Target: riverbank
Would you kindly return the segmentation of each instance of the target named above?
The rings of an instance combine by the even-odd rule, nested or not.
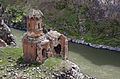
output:
[[[73,62],[79,66],[81,72],[85,74],[87,74],[94,77],[98,79],[119,79],[120,77],[120,64],[119,62],[120,58],[120,54],[119,52],[106,50],[92,48],[92,47],[80,44],[77,44],[69,42],[69,57],[68,59]],[[22,46],[21,42],[22,36],[24,33],[24,31],[22,31],[11,28],[11,30],[14,36],[15,36],[16,44],[17,42],[17,47],[21,48]]]
[[[94,48],[101,49],[105,49],[113,51],[120,51],[120,47],[115,47],[104,45],[95,44],[88,42],[87,42],[83,40],[72,38],[68,38],[68,41],[73,43],[86,45]],[[9,25],[10,28],[18,29],[19,30],[26,31],[26,28],[25,27],[23,28],[15,26]]]
[[[100,1],[91,1],[91,4],[86,4],[90,2],[89,1],[85,2],[85,5],[83,0],[83,2],[79,2],[79,0],[73,1],[66,1],[62,0],[58,1],[37,1],[37,3],[30,0],[28,3],[24,2],[20,2],[14,3],[18,5],[13,5],[13,3],[6,3],[6,2],[7,1],[3,1],[3,7],[7,9],[7,12],[3,13],[4,14],[3,18],[4,17],[6,21],[6,23],[12,24],[13,27],[19,29],[26,31],[24,30],[26,30],[25,25],[26,25],[25,16],[27,9],[34,7],[35,7],[38,9],[40,8],[41,10],[44,14],[43,20],[43,24],[46,24],[45,28],[46,27],[48,27],[58,31],[65,35],[69,37],[77,38],[78,39],[82,38],[86,41],[92,43],[92,46],[90,43],[90,46],[96,47],[96,45],[94,46],[93,44],[109,45],[106,47],[104,46],[100,47],[102,48],[116,50],[119,48],[114,46],[119,46],[120,48],[120,30],[119,32],[120,26],[119,28],[120,24],[119,19],[115,19],[119,17],[113,18],[110,16],[104,17],[104,15],[108,15],[105,13],[109,10],[103,10],[103,8],[108,7],[109,9],[109,6],[100,6],[102,5],[98,2]],[[112,14],[115,13],[115,16],[119,10],[117,10],[119,6],[117,6],[109,5],[114,8],[112,9],[117,11],[112,12]],[[31,4],[28,8],[27,4]],[[109,11],[108,14],[110,13],[111,15],[111,11]],[[97,12],[97,14],[93,14],[96,12]],[[109,46],[111,46],[112,47],[107,47]],[[8,2],[9,2],[9,0],[7,0]],[[10,2],[14,2],[12,1],[10,1]],[[5,5],[5,3],[6,4],[6,8]],[[9,4],[11,5],[7,6]],[[22,7],[17,7],[20,6]],[[96,5],[97,2],[97,6]],[[36,5],[33,5],[34,4]],[[11,25],[10,26],[11,28]],[[113,48],[114,47],[116,48]]]
[[[115,47],[104,45],[94,44],[89,42],[85,42],[84,40],[75,39],[71,38],[68,38],[68,41],[73,43],[86,45],[94,48],[101,49],[105,49],[113,51],[120,51],[120,47]]]

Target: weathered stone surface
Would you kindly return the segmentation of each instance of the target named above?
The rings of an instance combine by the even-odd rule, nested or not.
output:
[[[111,50],[120,51],[120,47],[115,47],[104,45],[95,44],[87,42],[83,41],[85,40],[80,40],[76,39],[68,38],[69,42],[73,42],[73,43],[86,45],[96,48],[106,49]]]
[[[38,18],[42,16],[43,16],[43,14],[40,10],[30,9],[27,14],[26,16],[30,18],[37,17]]]
[[[1,39],[0,40],[0,47],[6,47],[8,45],[5,43],[6,42]]]
[[[49,78],[48,79],[97,79],[92,77],[91,77],[87,75],[80,72],[80,68],[74,63],[68,60],[66,60],[66,66],[64,70],[56,72],[54,72],[52,76]],[[52,77],[53,78],[51,78],[51,77]]]
[[[2,47],[4,47],[8,45],[15,46],[16,46],[16,44],[14,40],[13,35],[11,33],[10,29],[4,22],[2,18],[0,18],[0,47],[4,46]]]
[[[95,20],[102,19],[120,19],[120,0],[75,0],[72,2],[79,4],[87,4],[89,9],[88,14],[87,14],[90,18]]]

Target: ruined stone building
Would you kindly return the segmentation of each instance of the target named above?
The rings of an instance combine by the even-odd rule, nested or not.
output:
[[[27,31],[24,35],[22,40],[23,42],[23,59],[28,62],[40,61],[41,62],[47,58],[53,56],[51,57],[56,57],[60,56],[64,59],[66,59],[68,55],[68,41],[66,37],[62,34],[61,34],[56,31],[52,31],[51,29],[48,33],[44,34],[46,33],[43,33],[42,22],[42,17],[43,15],[41,11],[40,10],[36,10],[32,9],[30,10],[29,10],[26,16],[27,18]]]

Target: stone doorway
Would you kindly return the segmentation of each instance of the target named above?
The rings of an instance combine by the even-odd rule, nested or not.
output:
[[[61,45],[59,44],[55,47],[54,48],[55,51],[57,56],[61,54]]]

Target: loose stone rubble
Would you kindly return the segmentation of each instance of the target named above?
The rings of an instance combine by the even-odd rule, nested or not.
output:
[[[27,33],[25,33],[22,40],[23,40],[23,50],[24,54],[23,55],[23,59],[28,62],[32,62],[37,61],[41,62],[47,58],[53,56],[60,56],[64,59],[67,59],[68,53],[68,42],[67,37],[66,37],[62,34],[61,34],[56,31],[52,31],[51,29],[48,33],[44,34],[46,33],[43,33],[42,22],[42,18],[43,14],[40,10],[36,10],[32,9],[30,10],[29,10],[26,16],[27,16]]]
[[[65,63],[61,63],[60,66],[63,67],[61,66],[65,67],[60,69],[61,70],[56,71],[56,68],[52,67],[48,68],[48,67],[44,65],[37,66],[33,65],[31,68],[30,64],[21,64],[23,63],[16,65],[10,64],[12,65],[6,66],[0,65],[0,70],[1,70],[0,74],[0,78],[2,79],[6,78],[4,79],[36,79],[34,78],[43,79],[97,79],[93,77],[91,77],[88,75],[81,73],[79,67],[74,63],[68,60],[66,60]]]
[[[68,38],[68,41],[73,43],[86,45],[91,47],[95,48],[99,49],[97,48],[101,49],[105,49],[113,51],[120,51],[120,47],[115,47],[104,45],[95,44],[88,42],[86,42],[83,40],[76,39]]]
[[[66,70],[64,72],[66,75],[63,79],[96,79],[80,72],[80,68],[74,63],[68,60],[66,60]],[[59,78],[61,79],[63,78]]]

